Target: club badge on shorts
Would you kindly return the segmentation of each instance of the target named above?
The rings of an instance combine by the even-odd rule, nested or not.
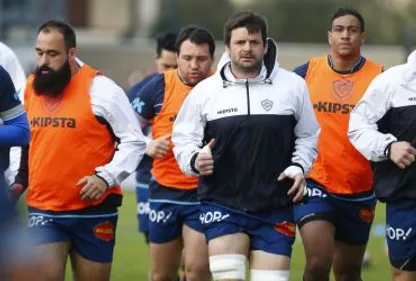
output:
[[[113,224],[107,221],[106,222],[98,224],[94,227],[94,235],[99,239],[107,242],[113,240],[115,236],[115,228]]]

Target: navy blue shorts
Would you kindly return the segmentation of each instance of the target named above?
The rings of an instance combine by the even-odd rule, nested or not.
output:
[[[207,241],[221,236],[238,233],[246,233],[250,238],[250,250],[259,250],[274,254],[289,256],[290,258],[292,251],[292,246],[295,240],[296,233],[296,229],[293,216],[293,208],[290,207],[265,213],[252,213],[250,214],[233,210],[224,206],[217,204],[201,203],[201,214],[200,219],[203,226]]]
[[[138,182],[136,186],[136,192],[137,208],[138,230],[140,232],[144,233],[148,233],[149,231],[149,218],[150,208],[148,198],[149,189],[149,185],[145,183],[139,182]]]
[[[387,225],[386,232],[389,256],[389,258],[391,265],[398,269],[410,271],[416,271],[416,202],[412,200],[403,201],[395,203],[386,203],[386,221]]]
[[[152,243],[166,243],[176,239],[182,236],[182,227],[185,225],[198,232],[202,232],[202,227],[199,219],[200,209],[199,203],[191,204],[184,204],[160,202],[150,202],[149,229],[149,241]]]
[[[202,232],[202,226],[199,220],[200,209],[200,204],[197,198],[197,193],[196,189],[180,189],[167,187],[160,184],[153,178],[151,178],[149,186],[149,204],[150,208],[149,221],[149,241],[152,243],[166,243],[174,240],[182,236],[182,228],[185,225],[198,232]]]
[[[48,244],[58,242],[70,242],[72,250],[89,260],[102,263],[108,263],[112,261],[115,242],[115,238],[118,215],[117,210],[103,214],[86,214],[70,212],[66,213],[62,212],[52,212],[44,211],[32,208],[29,208],[29,221],[28,219],[29,234],[35,239],[35,243],[39,245],[44,244]]]
[[[309,221],[318,220],[326,220],[330,222],[334,225],[336,230],[335,237],[336,240],[347,244],[356,245],[365,245],[369,238],[370,231],[374,216],[376,202],[376,198],[372,195],[365,198],[357,198],[353,199],[336,196],[327,192],[322,186],[313,181],[307,180],[308,197],[303,203],[295,205],[294,210],[296,222],[300,228]]]

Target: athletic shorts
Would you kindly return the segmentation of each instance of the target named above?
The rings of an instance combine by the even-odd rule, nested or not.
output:
[[[199,220],[200,208],[200,204],[197,200],[196,195],[196,190],[180,190],[167,187],[160,184],[153,180],[151,180],[149,185],[150,189],[149,200],[150,211],[149,218],[149,241],[152,243],[166,243],[174,240],[182,236],[182,228],[185,225],[198,232],[202,232],[202,226]]]
[[[273,254],[282,255],[290,257],[292,252],[292,246],[295,240],[296,233],[296,229],[293,216],[293,208],[289,207],[262,213],[247,213],[234,210],[220,204],[202,202],[201,205],[201,212],[200,219],[203,226],[207,241],[226,235],[241,233],[247,234],[250,238],[250,250],[259,250]]]
[[[416,271],[416,201],[408,199],[399,202],[389,203],[386,204],[386,221],[387,225],[386,230],[389,258],[391,265],[398,269],[409,271]]]
[[[348,198],[336,196],[327,192],[320,184],[307,179],[308,197],[303,203],[294,205],[295,220],[299,228],[310,221],[319,220],[326,220],[330,222],[334,225],[336,230],[335,237],[336,240],[347,244],[356,245],[365,245],[369,238],[370,231],[374,216],[376,201],[375,196],[371,195],[364,198]]]
[[[149,217],[150,209],[148,200],[149,186],[147,183],[139,182],[136,185],[136,192],[137,208],[138,230],[140,232],[144,233],[148,233],[149,229]]]
[[[115,242],[115,238],[118,215],[117,208],[106,213],[90,213],[86,214],[81,211],[73,212],[49,212],[33,208],[29,208],[29,216],[28,225],[30,235],[35,238],[36,244],[40,245],[61,242],[70,242],[72,250],[88,260],[101,263],[108,263],[112,261]]]

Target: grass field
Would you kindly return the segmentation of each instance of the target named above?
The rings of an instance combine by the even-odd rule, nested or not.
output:
[[[133,192],[125,192],[125,196],[123,204],[120,211],[119,222],[117,232],[117,241],[115,251],[112,275],[111,281],[146,281],[149,267],[149,263],[147,255],[147,248],[142,236],[135,230],[137,229],[135,196]],[[387,257],[384,253],[384,238],[372,235],[368,247],[372,257],[372,265],[363,271],[363,280],[368,281],[390,280],[390,274],[389,265]],[[295,243],[294,251],[292,259],[291,281],[297,281],[301,280],[304,263],[304,255],[300,238],[298,238]],[[384,205],[378,204],[376,213],[375,224],[384,223]],[[70,271],[68,267],[66,281],[72,280]]]

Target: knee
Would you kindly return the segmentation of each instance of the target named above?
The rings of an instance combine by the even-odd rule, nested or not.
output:
[[[185,272],[186,280],[191,281],[201,281],[210,280],[210,273],[208,261],[206,263],[200,262],[201,263],[193,262],[189,262],[185,264]]]
[[[357,266],[353,267],[352,267],[337,269],[334,268],[334,272],[335,280],[338,281],[361,281],[361,267]]]
[[[150,280],[153,281],[170,281],[174,278],[173,277],[170,273],[166,272],[159,271],[155,270],[152,270],[150,276]]]
[[[309,259],[308,258],[306,265],[304,275],[305,280],[308,281],[314,281],[329,280],[330,273],[331,269],[332,260],[330,258],[324,259],[326,258],[317,257]]]
[[[237,280],[245,280],[246,266],[245,267],[246,258],[244,255],[234,254],[226,254],[222,255],[217,255],[209,257],[209,265],[212,276],[214,281],[226,279]]]
[[[253,281],[288,281],[289,279],[290,274],[289,270],[252,270],[254,269],[250,270],[250,280]]]

